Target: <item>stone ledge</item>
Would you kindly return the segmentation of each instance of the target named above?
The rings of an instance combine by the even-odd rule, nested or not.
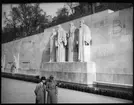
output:
[[[117,88],[124,89],[133,90],[133,85],[129,84],[123,84],[111,83],[107,82],[95,81],[94,84],[94,86],[100,86],[104,87],[102,86],[113,88]]]

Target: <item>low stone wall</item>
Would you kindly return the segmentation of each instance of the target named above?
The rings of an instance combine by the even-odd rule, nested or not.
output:
[[[14,74],[19,74],[32,75],[40,75],[39,70],[37,69],[19,69],[17,72],[15,71],[12,72]],[[6,73],[11,73],[11,70],[10,68],[7,68],[3,71]]]
[[[117,73],[112,74],[114,73],[96,73],[96,80],[101,83],[103,83],[103,82],[107,84],[111,84],[115,85],[113,84],[121,85],[125,85],[123,86],[127,85],[130,86],[128,85],[133,86],[133,74],[129,74],[121,73],[123,74],[119,73],[121,74]]]
[[[84,62],[60,62],[56,63],[58,62],[55,62],[51,63],[44,63],[41,69],[40,70],[38,69],[19,69],[18,72],[14,73],[17,74],[34,75],[44,76],[48,78],[51,74],[52,75],[54,76],[56,80],[68,82],[74,83],[87,84],[85,85],[89,84],[93,84],[94,80],[95,82],[96,76],[96,72],[95,63],[93,62],[88,62],[90,63]],[[10,68],[6,68],[5,71],[5,72],[10,73],[11,73],[11,72]]]
[[[40,74],[38,69],[27,69],[29,70],[25,69],[19,69],[18,73],[22,74],[31,75],[39,75]]]
[[[48,78],[51,74],[52,75],[54,76],[56,80],[68,82],[74,83],[85,84],[102,83],[104,82],[106,84],[121,85],[128,86],[132,86],[133,84],[133,74],[131,73],[125,72],[125,70],[122,70],[122,73],[120,69],[119,71],[114,69],[110,72],[106,70],[108,69],[104,69],[103,72],[96,71],[97,66],[96,65],[94,62],[62,62],[56,63],[58,62],[54,62],[52,63],[44,63],[41,69],[19,69],[17,73],[17,74],[34,75],[44,76]],[[6,70],[5,68],[5,72],[10,73],[11,73],[11,70],[7,68]]]

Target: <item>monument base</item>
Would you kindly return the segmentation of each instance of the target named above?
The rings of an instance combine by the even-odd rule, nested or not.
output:
[[[52,75],[54,76],[56,80],[62,81],[76,83],[89,85],[87,84],[93,84],[93,83],[96,79],[96,74],[95,63],[93,62],[54,62],[52,63],[45,63],[44,62],[43,67],[40,71],[40,76],[44,76],[48,78],[51,74]]]

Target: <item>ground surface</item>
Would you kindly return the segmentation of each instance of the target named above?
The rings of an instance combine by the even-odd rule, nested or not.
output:
[[[36,84],[36,83],[27,82],[13,79],[3,78],[2,76],[1,93],[1,102],[4,103],[35,103],[35,98],[34,91]],[[58,88],[58,103],[132,103],[132,101],[116,98],[110,97],[99,95],[93,94],[82,92],[80,92],[72,90],[60,88]]]

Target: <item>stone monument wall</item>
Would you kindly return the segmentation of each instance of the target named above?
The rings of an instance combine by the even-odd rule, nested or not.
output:
[[[133,83],[133,66],[132,62],[133,54],[133,50],[132,46],[133,40],[132,36],[133,24],[133,8],[129,8],[127,9],[122,10],[115,12],[110,11],[112,10],[107,10],[77,19],[72,21],[77,29],[79,26],[79,22],[82,18],[83,19],[85,20],[85,24],[88,25],[91,30],[92,41],[91,52],[91,60],[96,63],[96,81],[103,82],[122,84],[128,84],[132,85]],[[14,59],[13,56],[17,56],[18,52],[19,54],[20,58],[20,68],[27,70],[30,69],[34,69],[39,70],[42,64],[49,61],[50,57],[49,38],[53,28],[57,27],[55,26],[44,30],[44,33],[42,33],[24,38],[10,42],[3,44],[2,45],[2,58],[3,58],[5,54],[5,60],[6,68],[10,68],[11,67],[11,63]],[[70,21],[65,23],[61,24],[64,30],[69,31],[69,25]],[[77,55],[77,52],[74,54]],[[44,70],[46,69],[44,66]]]

